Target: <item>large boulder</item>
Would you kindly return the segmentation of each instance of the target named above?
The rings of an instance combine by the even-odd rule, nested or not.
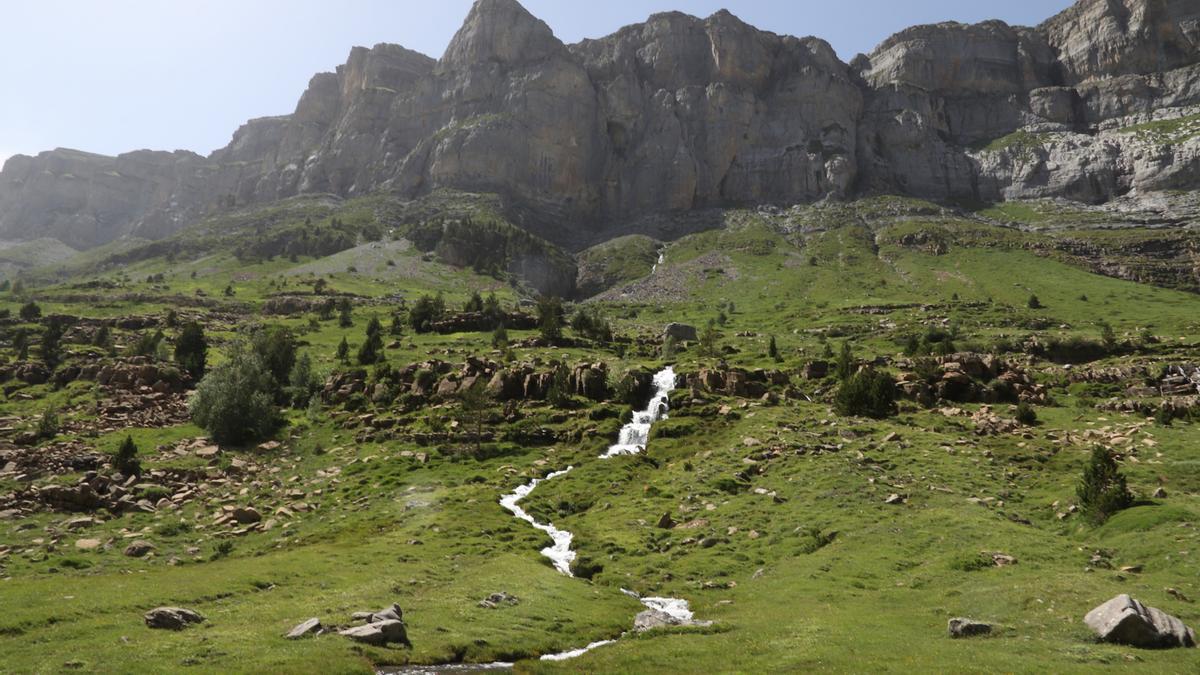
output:
[[[343,630],[338,633],[357,642],[377,646],[385,646],[389,644],[409,644],[404,622],[397,620],[385,620]]]
[[[1155,608],[1146,606],[1126,594],[1121,594],[1090,611],[1084,618],[1085,623],[1102,641],[1148,648],[1196,647],[1196,639],[1194,631],[1177,618]]]
[[[680,341],[691,341],[693,342],[698,340],[698,333],[695,327],[687,324],[679,323],[669,323],[665,328],[663,334],[664,340],[668,338],[673,338]]]

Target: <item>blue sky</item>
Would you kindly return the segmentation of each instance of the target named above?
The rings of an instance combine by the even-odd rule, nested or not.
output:
[[[0,162],[12,154],[67,147],[110,154],[141,148],[194,150],[205,154],[226,144],[237,126],[249,118],[290,113],[313,73],[331,70],[344,61],[352,46],[394,42],[438,58],[466,15],[473,0],[36,0],[4,0],[0,36]],[[973,22],[995,17],[1015,24],[1034,25],[1071,4],[1069,0],[834,0],[605,0],[597,3],[572,0],[523,0],[523,4],[567,42],[604,35],[658,11],[677,10],[704,17],[724,7],[755,26],[781,34],[815,35],[829,41],[845,61],[872,48],[887,36],[909,25],[949,20]]]

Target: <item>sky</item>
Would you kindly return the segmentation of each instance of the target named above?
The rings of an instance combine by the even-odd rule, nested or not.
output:
[[[14,153],[32,154],[62,146],[110,155],[142,148],[165,150],[186,149],[206,154],[225,145],[237,127],[250,118],[291,113],[312,75],[343,64],[352,46],[392,42],[438,58],[468,12],[473,0],[9,0],[0,0],[4,11],[0,37],[0,163]],[[1012,24],[1035,25],[1071,4],[1071,0],[653,0],[521,0],[528,10],[545,21],[565,43],[603,36],[658,11],[675,10],[705,17],[724,7],[751,24],[774,33],[825,38],[846,62],[909,25],[950,20],[974,22],[997,17]]]

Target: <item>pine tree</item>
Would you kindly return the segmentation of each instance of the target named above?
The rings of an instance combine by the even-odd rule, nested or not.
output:
[[[117,471],[126,476],[140,475],[142,471],[141,464],[137,457],[138,449],[131,436],[127,435],[126,439],[122,442],[114,456],[113,461],[113,466]]]
[[[349,349],[349,345],[345,336],[344,335],[337,348],[336,357],[341,363],[346,364],[348,363]]]
[[[845,382],[855,373],[856,361],[853,354],[852,348],[848,341],[844,341],[835,364],[835,374],[838,380]]]
[[[1102,446],[1094,446],[1089,462],[1084,469],[1081,481],[1077,489],[1079,505],[1087,517],[1095,524],[1101,524],[1114,514],[1132,505],[1133,497],[1128,489],[1125,476],[1119,471],[1118,466],[1111,452]]]
[[[770,338],[768,348],[768,357],[777,362],[781,362],[782,360],[778,350],[775,337],[772,335]]]
[[[360,347],[357,354],[357,360],[360,365],[371,365],[379,362],[383,356],[382,326],[377,317],[373,316],[369,321],[366,332],[366,338]]]
[[[343,298],[339,304],[339,327],[344,328],[348,328],[353,326],[352,311],[352,305],[348,299]]]

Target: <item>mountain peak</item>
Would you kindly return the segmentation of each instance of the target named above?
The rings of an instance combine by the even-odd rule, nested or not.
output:
[[[511,64],[540,60],[561,49],[563,45],[554,35],[549,26],[531,14],[517,0],[476,0],[464,23],[451,41],[442,59],[443,65],[450,67],[464,67],[479,63],[496,62]]]

